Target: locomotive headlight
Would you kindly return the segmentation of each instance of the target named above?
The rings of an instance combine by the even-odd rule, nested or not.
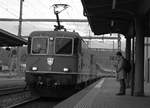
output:
[[[65,72],[69,72],[69,68],[63,68],[64,73]]]
[[[49,40],[52,41],[55,39],[52,37],[50,37]]]
[[[33,72],[34,71],[37,71],[39,69],[36,67],[32,67]]]

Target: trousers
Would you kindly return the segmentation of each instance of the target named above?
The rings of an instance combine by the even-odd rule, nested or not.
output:
[[[125,93],[126,92],[126,88],[125,79],[121,79],[119,80],[120,82],[120,93]]]

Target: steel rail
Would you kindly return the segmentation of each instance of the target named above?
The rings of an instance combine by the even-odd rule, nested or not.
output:
[[[1,88],[0,91],[0,96],[7,95],[19,92],[24,91],[26,86],[24,85],[15,87],[5,88]]]
[[[41,97],[32,97],[31,99],[25,100],[21,102],[8,106],[7,108],[12,108],[20,106],[25,104],[36,100],[40,98]]]

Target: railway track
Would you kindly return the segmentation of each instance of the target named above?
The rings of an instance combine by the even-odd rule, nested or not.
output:
[[[23,85],[21,86],[13,87],[1,88],[0,91],[0,97],[4,95],[12,94],[15,93],[20,92],[25,90],[25,86]]]
[[[27,97],[20,101],[18,101],[15,103],[7,106],[7,108],[12,108],[21,106],[21,105],[29,103],[36,100],[40,98],[41,97],[35,96],[30,96],[28,97]]]
[[[0,108],[11,108],[25,103],[35,100],[39,98],[36,94],[32,93],[30,90],[26,89],[25,90],[25,86],[18,86],[20,87],[16,87],[6,88],[0,89]]]
[[[46,98],[39,98],[39,99],[32,101],[31,101],[27,103],[21,104],[23,105],[19,105],[16,107],[15,105],[15,108],[53,108],[62,101],[62,99],[58,99]]]

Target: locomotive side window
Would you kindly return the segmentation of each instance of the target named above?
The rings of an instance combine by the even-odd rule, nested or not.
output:
[[[80,45],[79,40],[80,39],[76,38],[74,40],[74,54],[78,54],[76,53],[80,52],[80,48],[79,45],[80,47],[79,43]]]
[[[28,44],[27,51],[29,55],[31,52],[31,37],[29,37],[28,40]]]
[[[48,38],[41,38],[37,37],[39,38],[33,38],[32,43],[32,54],[47,54],[48,44]]]
[[[73,43],[73,39],[71,38],[56,38],[55,43],[55,53],[58,54],[72,54]]]
[[[54,50],[54,39],[55,38],[51,37],[49,39],[49,54],[53,54]]]

